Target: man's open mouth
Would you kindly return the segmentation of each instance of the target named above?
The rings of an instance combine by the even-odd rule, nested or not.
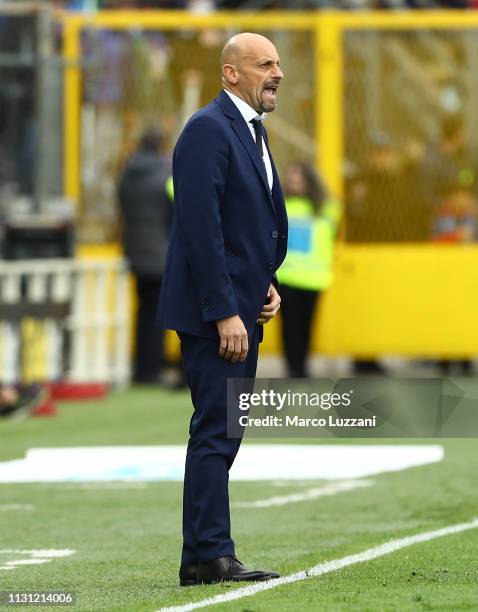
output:
[[[267,93],[266,94],[275,96],[277,92],[278,86],[273,85],[269,85],[263,88],[263,93]]]

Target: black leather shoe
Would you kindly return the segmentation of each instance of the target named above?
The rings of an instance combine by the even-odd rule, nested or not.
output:
[[[192,586],[198,584],[197,575],[197,565],[181,564],[179,571],[179,576],[180,586]]]
[[[281,576],[273,571],[251,570],[244,566],[236,557],[231,555],[212,560],[205,563],[199,563],[197,570],[197,582],[200,584],[207,584],[225,581],[239,582],[240,581],[263,581],[278,578]]]

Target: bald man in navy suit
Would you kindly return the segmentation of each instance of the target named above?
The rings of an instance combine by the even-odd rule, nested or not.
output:
[[[259,343],[262,339],[264,325],[276,315],[281,305],[275,272],[285,258],[287,246],[287,219],[283,195],[263,124],[266,114],[276,110],[278,91],[283,75],[276,49],[268,39],[257,34],[243,33],[230,39],[222,51],[222,90],[217,98],[192,116],[179,137],[173,154],[174,219],[159,307],[159,323],[164,328],[176,330],[180,340],[182,357],[194,408],[190,424],[183,493],[183,546],[179,577],[181,586],[226,581],[253,581],[277,578],[279,574],[269,571],[248,569],[237,559],[230,529],[228,474],[242,440],[227,437],[227,378],[255,378]]]

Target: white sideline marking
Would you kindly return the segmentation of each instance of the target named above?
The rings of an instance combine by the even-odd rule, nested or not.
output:
[[[75,553],[75,550],[67,549],[38,549],[30,550],[8,549],[0,549],[0,556],[5,555],[29,555],[29,558],[25,559],[15,559],[7,561],[2,565],[0,565],[0,570],[12,570],[19,566],[41,564],[50,562],[54,559],[69,556]]]
[[[67,484],[63,486],[55,487],[56,490],[96,490],[100,491],[107,490],[142,490],[148,488],[148,483],[140,482],[105,482],[89,483],[85,483]]]
[[[341,444],[244,444],[230,472],[230,479],[239,481],[286,480],[292,481],[321,480],[337,481],[371,477],[378,474],[403,470],[431,464],[442,460],[445,452],[441,446],[429,444],[418,445],[398,444],[379,445]],[[42,483],[61,482],[65,483],[120,482],[138,482],[183,481],[186,446],[168,445],[164,446],[37,448],[27,450],[25,458],[0,462],[0,483]]]
[[[304,571],[300,571],[271,581],[261,582],[196,602],[191,602],[185,605],[161,608],[158,612],[184,612],[208,606],[227,602],[254,595],[260,592],[273,589],[283,585],[301,581],[335,571],[354,564],[372,560],[409,546],[471,529],[478,528],[478,517],[469,522],[450,526],[444,528],[390,541],[378,546],[356,554],[318,564]]]
[[[34,509],[34,506],[31,504],[20,504],[12,503],[10,504],[1,504],[0,507],[0,511],[30,511]]]
[[[322,487],[315,488],[311,488],[301,493],[297,493],[281,496],[276,496],[265,499],[247,502],[236,502],[230,505],[240,508],[262,508],[274,506],[278,506],[310,500],[316,499],[321,497],[335,495],[339,493],[353,490],[359,488],[368,487],[372,485],[374,481],[368,480],[351,480],[349,481],[341,481],[323,485]]]

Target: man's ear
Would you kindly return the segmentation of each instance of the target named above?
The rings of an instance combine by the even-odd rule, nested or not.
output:
[[[238,77],[237,70],[235,66],[231,64],[225,64],[223,67],[223,74],[226,81],[228,83],[235,85],[238,83]]]

